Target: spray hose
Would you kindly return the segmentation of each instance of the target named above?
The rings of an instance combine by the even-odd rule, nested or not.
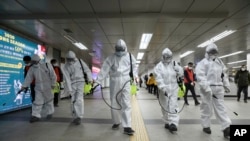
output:
[[[123,86],[116,94],[116,101],[118,105],[118,109],[117,107],[113,107],[105,100],[102,88],[102,85],[98,83],[96,82],[94,82],[98,84],[94,87],[93,86],[93,93],[97,91],[94,91],[99,85],[101,86],[101,92],[102,98],[106,105],[110,107],[111,109],[116,110],[121,110],[122,109],[122,105],[120,103],[118,99],[118,97],[121,93],[125,87],[128,82],[129,84],[130,80],[129,80],[125,82]]]
[[[181,113],[185,106],[185,102],[184,102],[182,107],[180,111],[178,112],[177,108],[176,110],[175,108],[175,113],[169,111],[169,110],[165,109],[161,103],[159,97],[158,100],[159,104],[163,111],[164,111],[170,114],[176,114]],[[170,98],[166,93],[165,95],[169,100]],[[168,101],[168,109],[169,109],[170,101]]]

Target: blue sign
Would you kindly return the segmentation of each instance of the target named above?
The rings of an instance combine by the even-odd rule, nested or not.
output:
[[[3,113],[30,106],[31,104],[31,98],[29,89],[26,93],[22,92],[18,95],[17,93],[20,89],[24,80],[24,68],[25,66],[23,62],[23,57],[27,55],[30,56],[37,54],[43,59],[45,58],[45,47],[20,37],[8,32],[1,29],[0,30],[0,113]]]

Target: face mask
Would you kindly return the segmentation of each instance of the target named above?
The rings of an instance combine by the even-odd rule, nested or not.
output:
[[[167,59],[166,62],[169,63],[170,63],[172,59]]]
[[[119,57],[123,56],[127,53],[123,51],[118,51],[120,52],[115,52],[115,55]]]
[[[245,68],[241,68],[242,71],[245,71],[247,69]]]
[[[210,55],[209,58],[213,60],[217,58],[217,55]]]
[[[192,67],[187,67],[191,70],[194,68]]]
[[[163,56],[163,62],[168,63],[170,63],[172,59],[172,56],[164,55]]]
[[[72,65],[76,62],[74,61],[69,61],[68,64],[70,65]]]
[[[171,59],[167,59],[162,61],[164,62],[162,63],[169,63],[173,60]]]
[[[36,64],[31,65],[36,68],[39,66],[37,62]]]

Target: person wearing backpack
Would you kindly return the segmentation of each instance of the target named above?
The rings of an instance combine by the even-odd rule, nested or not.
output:
[[[135,131],[131,128],[131,105],[130,98],[131,100],[130,87],[130,83],[125,83],[131,81],[131,78],[133,81],[133,76],[137,77],[136,66],[136,61],[133,55],[127,52],[127,47],[125,42],[121,39],[119,39],[116,44],[115,47],[115,53],[106,58],[102,66],[97,78],[96,82],[101,85],[101,81],[105,79],[108,75],[109,73],[110,77],[110,92],[111,106],[113,107],[117,107],[118,105],[116,98],[117,93],[121,95],[118,100],[119,100],[122,108],[120,112],[116,110],[111,108],[112,121],[113,123],[112,129],[115,130],[119,129],[120,124],[121,122],[124,129],[124,134],[131,135],[133,135]],[[117,92],[121,91],[121,93]]]
[[[176,61],[172,60],[172,56],[173,56],[172,52],[169,48],[165,48],[162,52],[162,60],[156,65],[154,69],[155,79],[157,83],[159,90],[159,102],[163,103],[162,110],[163,119],[165,123],[165,128],[169,130],[170,132],[177,131],[177,129],[179,122],[179,116],[178,112],[179,112],[178,104],[177,100],[178,94],[179,85],[182,84],[183,73],[183,69]]]
[[[55,87],[56,83],[56,76],[52,66],[50,64],[42,62],[40,57],[36,54],[32,56],[31,61],[32,66],[30,68],[26,76],[20,92],[28,88],[32,81],[35,79],[35,99],[33,103],[32,104],[32,115],[30,121],[30,123],[36,122],[40,120],[42,110],[44,109],[46,116],[47,114],[47,119],[51,119],[54,112],[53,99],[52,89]]]
[[[83,91],[83,89],[84,83],[91,82],[92,82],[92,76],[91,71],[84,61],[80,59],[78,59],[73,51],[68,51],[66,55],[66,63],[64,67],[64,74],[69,94],[70,92],[71,98],[72,113],[73,119],[73,123],[76,125],[80,125],[83,117],[84,111]],[[86,76],[85,78],[83,77]]]
[[[25,62],[24,73],[24,78],[26,78],[26,76],[30,67],[32,66],[31,61],[31,57],[29,56],[24,56],[23,59],[24,64]],[[33,103],[35,99],[35,81],[34,79],[30,85],[30,89],[31,99],[32,104]]]
[[[200,87],[200,92],[201,100],[202,102],[200,107],[201,113],[201,124],[203,128],[203,132],[210,134],[212,133],[210,126],[211,126],[211,118],[213,114],[213,110],[214,111],[216,119],[218,119],[220,126],[221,124],[221,129],[225,138],[230,138],[230,130],[231,120],[227,114],[225,105],[224,104],[224,94],[230,92],[230,85],[227,73],[227,69],[223,62],[222,61],[218,56],[218,48],[216,44],[212,43],[206,47],[205,59],[204,57],[197,65],[196,68],[196,73],[197,81]]]
[[[237,101],[240,101],[241,94],[242,90],[244,94],[244,102],[247,103],[248,93],[248,86],[250,83],[250,75],[245,65],[242,65],[240,70],[238,71],[237,72],[235,76],[235,83],[236,83],[238,88],[237,93]]]
[[[58,90],[54,91],[54,106],[57,107],[58,107],[59,96],[60,90],[60,83],[63,82],[63,74],[60,67],[57,65],[57,61],[56,59],[52,59],[50,62],[52,65],[54,70],[57,77],[57,89]]]

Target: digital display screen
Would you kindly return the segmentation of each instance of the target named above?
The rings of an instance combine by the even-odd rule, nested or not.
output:
[[[38,54],[41,58],[41,59],[45,59],[45,55],[46,49],[45,47],[38,44],[25,39],[19,36],[13,34],[4,30],[0,29],[0,114],[6,112],[15,110],[30,106],[31,104],[31,100],[30,91],[29,89],[26,93],[24,92],[19,93],[21,94],[17,94],[21,87],[23,82],[24,82],[24,69],[25,65],[23,61],[23,57],[27,55],[32,57],[34,54]]]

